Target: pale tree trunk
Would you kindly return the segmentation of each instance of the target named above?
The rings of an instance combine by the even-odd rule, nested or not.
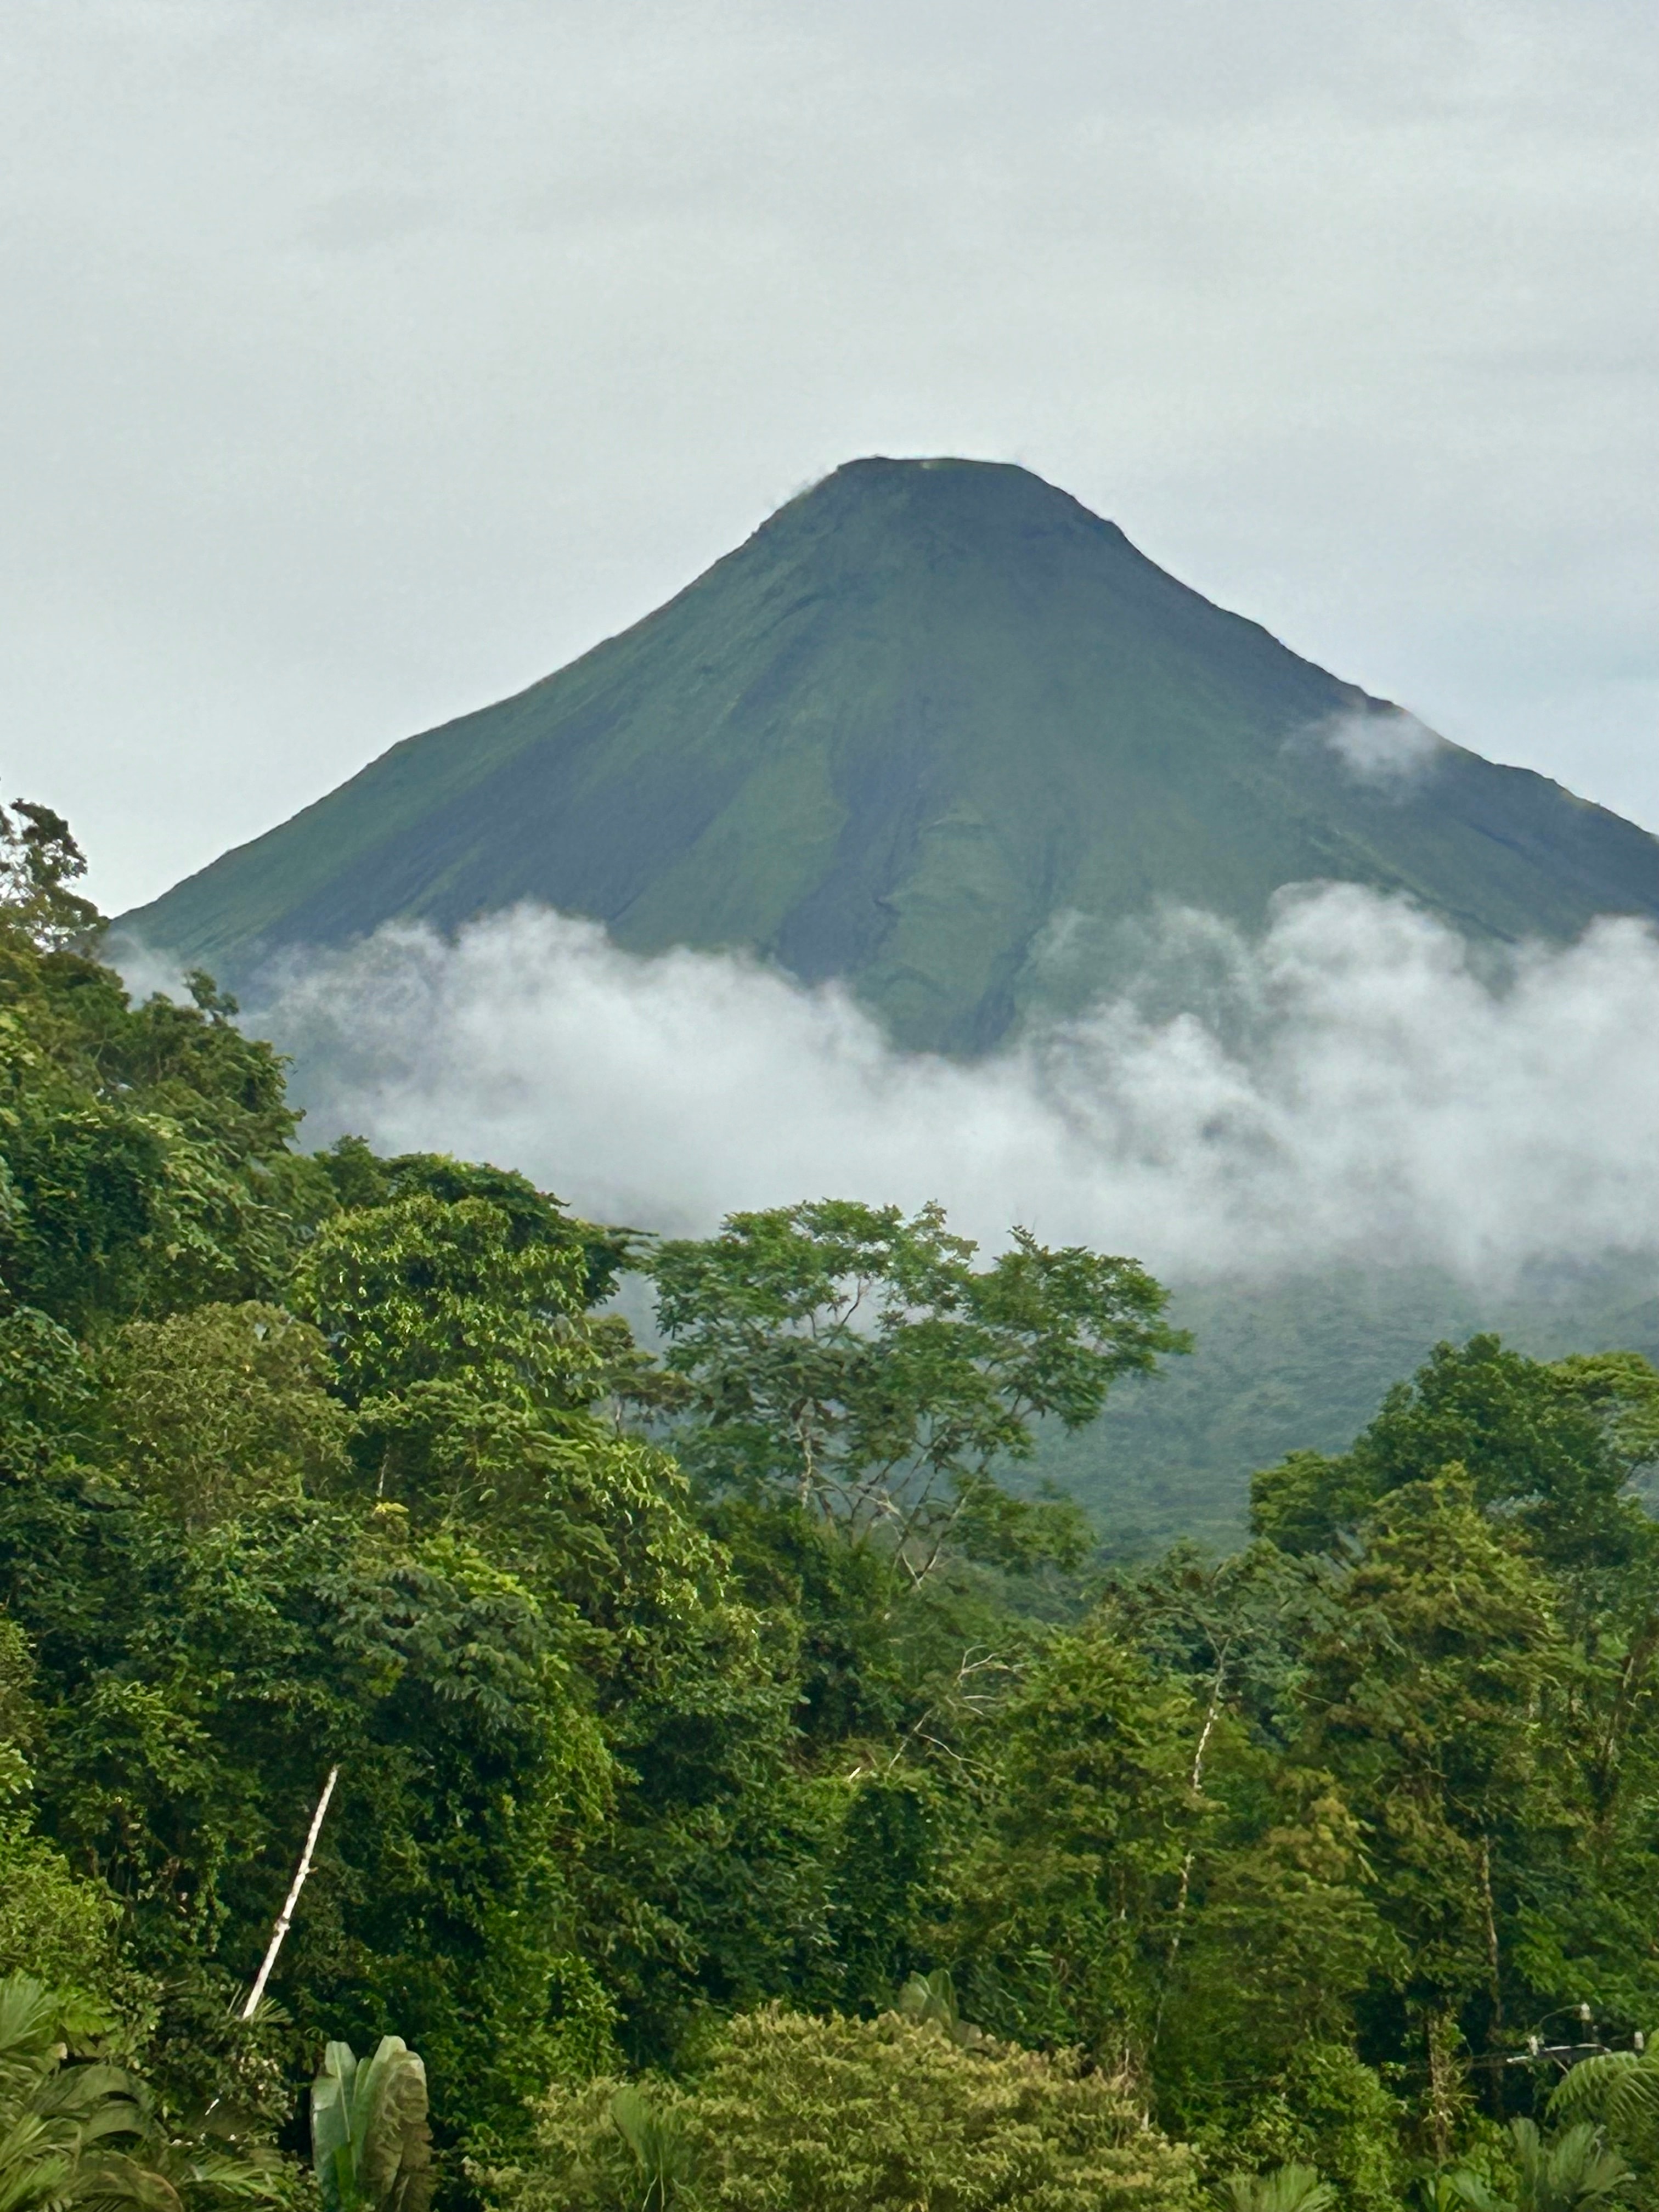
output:
[[[265,1988],[289,1929],[301,1893],[310,1870],[314,1850],[339,1772],[338,1764],[331,1767],[316,1807],[296,1872],[240,2018],[246,2021],[252,2017],[264,1993]]]

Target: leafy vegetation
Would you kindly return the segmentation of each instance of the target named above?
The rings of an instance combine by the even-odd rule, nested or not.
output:
[[[495,2179],[500,2199],[516,2212],[622,2212],[641,2203],[665,2207],[686,2201],[742,2212],[892,2212],[920,2204],[948,2204],[965,2211],[1128,2212],[1195,2203],[1189,2157],[1149,2131],[1125,2086],[1068,2053],[1051,2056],[999,2046],[969,2054],[929,2024],[914,2025],[893,2011],[874,2020],[811,2017],[772,2007],[730,2021],[702,2053],[693,2087],[662,2089],[655,2106],[605,2081],[552,2092],[539,2108],[534,2162]]]
[[[132,1004],[98,954],[64,826],[40,808],[8,817],[0,847],[0,2182],[4,2203],[212,2207],[238,2197],[343,2212],[581,2208],[936,2206],[1305,2212],[1652,2203],[1659,2181],[1652,2032],[1659,1998],[1659,1529],[1642,1501],[1659,1451],[1659,1375],[1633,1354],[1538,1360],[1486,1335],[1440,1346],[1343,1450],[1299,1450],[1260,1474],[1243,1547],[1109,1563],[1073,1504],[1010,1486],[1042,1424],[1085,1429],[1114,1387],[1182,1351],[1159,1286],[1131,1261],[1012,1239],[984,1265],[940,1217],[829,1201],[732,1218],[714,1237],[662,1243],[583,1222],[516,1174],[434,1156],[301,1151],[279,1063],[204,976],[189,1005]],[[665,1352],[647,1358],[609,1306],[627,1270],[654,1282]],[[263,2004],[246,2000],[334,1772],[338,1775]]]
[[[313,2169],[325,2212],[424,2212],[430,2201],[432,2179],[426,2079],[422,2061],[396,2036],[384,2037],[370,2059],[360,2064],[348,2044],[330,2042],[309,2097]]]
[[[116,2022],[90,2003],[54,1991],[27,1975],[15,1974],[0,1979],[0,2202],[33,2212],[77,2205],[131,2208],[131,2212],[185,2212],[187,2208],[240,2201],[280,2203],[285,2194],[270,2157],[245,2157],[213,2144],[198,2128],[183,2135],[156,2106],[144,2085],[100,2049]]]

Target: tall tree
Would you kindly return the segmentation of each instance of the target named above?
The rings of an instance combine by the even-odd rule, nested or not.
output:
[[[1052,1250],[1020,1229],[988,1268],[975,1269],[973,1244],[950,1232],[936,1205],[907,1219],[898,1209],[830,1200],[731,1217],[714,1239],[664,1243],[651,1259],[668,1366],[690,1384],[692,1421],[678,1442],[684,1456],[717,1486],[781,1491],[860,1544],[877,1539],[913,1585],[924,1581],[952,1540],[995,1556],[1076,1543],[1072,1516],[1011,1498],[996,1479],[1000,1463],[1030,1455],[1033,1423],[1047,1416],[1077,1428],[1097,1415],[1113,1381],[1187,1345],[1163,1320],[1166,1294],[1136,1262],[1072,1248]]]

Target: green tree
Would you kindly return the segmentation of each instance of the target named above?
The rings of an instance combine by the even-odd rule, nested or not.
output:
[[[1051,1251],[1023,1230],[987,1269],[973,1268],[973,1244],[950,1233],[937,1206],[906,1219],[899,1209],[830,1200],[730,1217],[716,1238],[660,1244],[651,1261],[669,1367],[690,1382],[694,1420],[678,1445],[691,1464],[721,1486],[785,1492],[861,1543],[877,1534],[913,1584],[924,1580],[951,1541],[973,1539],[1000,1553],[1030,1547],[1046,1509],[1002,1497],[994,1480],[999,1462],[1030,1455],[1034,1420],[1049,1415],[1074,1428],[1095,1418],[1117,1376],[1152,1368],[1159,1354],[1185,1349],[1185,1340],[1162,1321],[1166,1294],[1135,1262],[1071,1248]],[[1046,1517],[1063,1550],[1075,1544],[1073,1520],[1050,1507]]]
[[[400,1527],[307,1500],[283,1501],[186,1534],[174,1518],[72,1473],[20,1495],[0,1492],[0,1561],[13,1610],[32,1627],[40,1655],[40,1800],[50,1840],[125,1901],[126,1956],[169,1992],[161,2026],[181,2099],[223,2094],[212,2045],[180,2022],[214,2015],[251,1981],[280,1903],[325,1770],[337,1761],[342,1777],[298,1920],[277,1967],[276,1991],[304,2032],[338,2020],[362,2034],[390,2015],[411,2021],[454,2113],[511,2116],[557,2062],[557,1964],[576,1944],[571,1875],[582,1844],[603,1820],[611,1766],[570,1654],[568,1616],[548,1611],[518,1579],[455,1534],[412,1540]]]
[[[235,1006],[198,975],[189,1006],[158,996],[133,1007],[118,975],[95,959],[98,917],[67,885],[81,871],[72,839],[48,809],[15,808],[25,830],[0,809],[0,1306],[34,1309],[78,1334],[137,1313],[158,1315],[205,1300],[269,1297],[281,1287],[306,1222],[332,1202],[325,1178],[289,1150],[300,1115],[286,1103],[282,1062],[270,1046],[246,1038],[232,1020]]]
[[[345,1468],[349,1415],[327,1387],[332,1375],[322,1337],[279,1308],[252,1301],[238,1305],[209,1304],[155,1322],[126,1323],[105,1356],[105,1412],[119,1463],[149,1500],[196,1530],[252,1507],[336,1487]]]
[[[597,1365],[580,1320],[585,1310],[585,1264],[578,1244],[518,1241],[507,1211],[484,1197],[450,1200],[418,1194],[371,1208],[340,1212],[324,1224],[306,1253],[297,1277],[297,1297],[333,1346],[343,1389],[358,1403],[461,1376],[507,1402],[585,1401],[592,1393],[582,1386]]]
[[[939,2027],[890,2014],[872,2021],[813,2017],[773,2009],[735,2018],[719,2033],[690,2085],[653,2088],[651,2100],[659,2124],[674,2129],[700,2205],[739,2212],[871,2212],[927,2204],[997,2212],[1177,2212],[1195,2203],[1192,2163],[1148,2125],[1119,2082],[1064,2054],[1048,2057],[1015,2050],[963,2050]],[[638,2166],[614,2116],[615,2087],[603,2081],[580,2091],[554,2093],[541,2107],[538,2157],[498,2179],[489,2193],[512,2212],[621,2212],[641,2203]]]
[[[957,1900],[949,1936],[964,2008],[971,2018],[1025,2044],[1085,2046],[1105,2064],[1143,2068],[1182,1902],[1183,1873],[1218,1808],[1194,1780],[1205,1715],[1184,1686],[1159,1674],[1098,1620],[1056,1641],[996,1714],[994,1750],[989,1750],[986,1822],[952,1880]]]
[[[1529,1863],[1563,1843],[1542,1717],[1546,1686],[1565,1662],[1546,1576],[1480,1511],[1472,1486],[1455,1471],[1387,1493],[1364,1528],[1364,1548],[1309,1651],[1302,1759],[1332,1772],[1367,1832],[1378,1908],[1400,1939],[1403,1993],[1425,2026],[1431,2072],[1466,2014],[1481,2037],[1500,2041],[1513,2016],[1520,1882]]]
[[[27,1642],[15,1623],[0,1615],[0,1977],[30,1971],[92,2002],[108,1996],[114,1974],[115,1899],[101,1884],[76,1877],[63,1856],[36,1833],[33,1767],[29,1753],[40,1722],[31,1692],[33,1668]]]
[[[1397,1385],[1349,1452],[1334,1458],[1301,1451],[1254,1478],[1252,1525],[1286,1550],[1326,1549],[1391,1492],[1460,1468],[1482,1507],[1501,1510],[1530,1534],[1542,1558],[1577,1583],[1593,1607],[1605,1597],[1604,1577],[1655,1551],[1655,1533],[1632,1489],[1659,1454],[1659,1375],[1634,1353],[1540,1362],[1504,1348],[1495,1336],[1481,1335],[1461,1347],[1438,1345],[1411,1383]]]
[[[0,805],[0,919],[15,932],[45,951],[81,947],[94,939],[103,925],[96,908],[70,887],[84,878],[87,865],[65,820],[47,806],[17,799],[9,809]]]

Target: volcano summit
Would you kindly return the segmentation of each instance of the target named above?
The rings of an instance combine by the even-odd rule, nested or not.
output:
[[[1079,502],[1019,467],[966,461],[866,459],[848,464],[792,502],[664,607],[522,694],[398,744],[336,792],[124,919],[147,944],[246,987],[270,956],[305,945],[338,945],[396,918],[447,927],[527,899],[602,921],[623,948],[747,947],[806,980],[845,976],[902,1044],[974,1054],[991,1047],[1030,1010],[1091,997],[1133,952],[1139,922],[1160,904],[1194,905],[1253,927],[1286,884],[1336,878],[1407,894],[1475,939],[1570,939],[1599,912],[1659,916],[1659,840],[1529,771],[1498,766],[1442,740],[1182,586]]]

